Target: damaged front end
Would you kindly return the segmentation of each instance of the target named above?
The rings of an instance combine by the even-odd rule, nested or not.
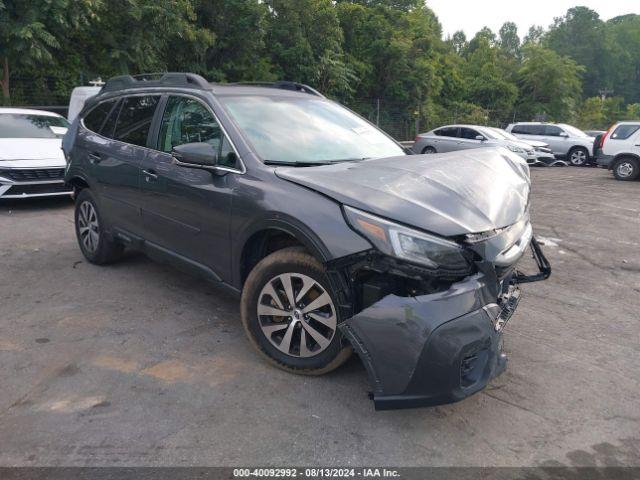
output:
[[[436,405],[458,401],[483,389],[489,381],[504,371],[507,359],[502,349],[502,331],[517,307],[520,297],[519,284],[547,279],[552,271],[534,236],[527,216],[510,227],[458,239],[459,254],[467,260],[467,269],[447,252],[450,268],[420,264],[386,254],[381,247],[332,262],[328,268],[347,277],[354,315],[338,327],[362,359],[370,378],[375,406],[378,410]],[[540,272],[527,276],[517,271],[515,266],[529,248]],[[367,230],[368,238],[394,236],[365,223],[361,226]],[[438,258],[445,258],[445,253],[437,252]]]

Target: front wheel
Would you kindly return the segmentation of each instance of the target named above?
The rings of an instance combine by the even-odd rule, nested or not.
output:
[[[631,158],[623,158],[618,160],[617,160],[613,166],[613,172],[614,176],[617,180],[624,181],[632,181],[636,179],[640,176],[640,163],[638,160]]]
[[[246,334],[256,350],[275,366],[289,372],[310,375],[320,375],[335,369],[347,360],[351,353],[351,347],[346,345],[337,327],[340,321],[340,314],[325,268],[302,248],[294,247],[277,251],[263,259],[250,273],[244,287],[241,300],[241,317]]]
[[[589,158],[589,153],[587,149],[581,147],[577,147],[572,149],[569,153],[569,160],[572,166],[584,166],[588,164]]]

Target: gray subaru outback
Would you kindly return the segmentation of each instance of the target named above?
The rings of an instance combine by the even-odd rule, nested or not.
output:
[[[340,367],[355,349],[369,374],[375,408],[382,409],[430,405],[458,401],[480,390],[507,366],[500,336],[519,301],[519,283],[547,279],[551,270],[533,235],[529,217],[530,181],[527,163],[507,149],[485,149],[433,155],[409,155],[396,141],[357,115],[305,85],[290,82],[212,85],[196,74],[172,73],[159,76],[114,77],[89,101],[64,138],[63,147],[67,160],[66,181],[75,191],[75,225],[80,251],[89,262],[101,265],[118,260],[126,247],[142,251],[153,258],[186,269],[239,296],[242,322],[249,341],[263,357],[277,367],[293,373],[318,375]],[[530,249],[539,271],[528,276],[517,269],[519,259]]]

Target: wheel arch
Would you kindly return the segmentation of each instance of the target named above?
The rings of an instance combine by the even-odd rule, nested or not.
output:
[[[325,245],[311,230],[292,219],[274,218],[259,222],[247,231],[243,236],[244,240],[238,244],[242,245],[237,249],[234,273],[234,282],[241,290],[248,275],[258,262],[273,252],[292,246],[302,246],[321,263],[328,261],[331,257]]]
[[[90,188],[89,182],[83,177],[79,175],[75,175],[69,179],[66,183],[74,188],[74,196],[77,196],[80,191],[86,188]]]
[[[609,169],[613,169],[613,165],[619,160],[625,158],[629,158],[633,159],[637,161],[640,161],[640,155],[634,154],[635,153],[624,152],[626,153],[621,153],[616,155],[612,160],[609,165]]]

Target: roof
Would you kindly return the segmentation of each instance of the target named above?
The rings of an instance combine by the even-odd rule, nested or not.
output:
[[[33,109],[25,108],[0,108],[0,114],[29,114],[33,115],[35,114],[44,116],[61,117],[61,115],[53,112]]]

